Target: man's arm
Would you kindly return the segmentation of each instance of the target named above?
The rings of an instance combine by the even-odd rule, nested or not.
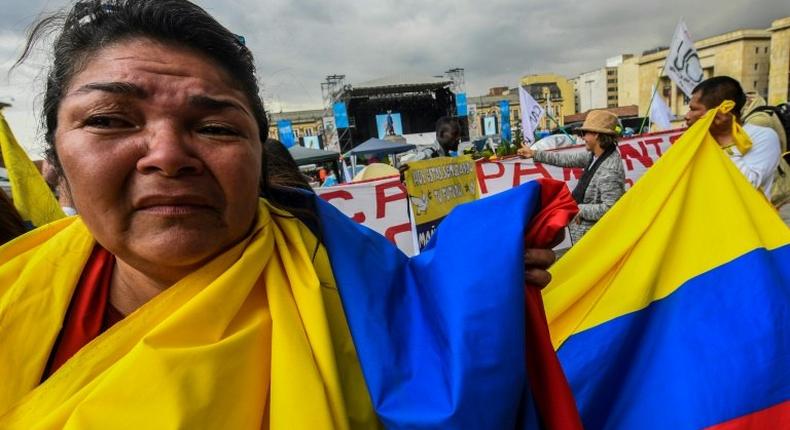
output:
[[[773,130],[765,127],[753,128],[747,126],[747,132],[752,140],[752,148],[745,155],[741,155],[737,150],[732,150],[730,157],[734,163],[752,185],[757,188],[761,187],[767,178],[773,175],[778,164],[781,150],[778,136]],[[761,190],[764,192],[770,192],[770,190]]]

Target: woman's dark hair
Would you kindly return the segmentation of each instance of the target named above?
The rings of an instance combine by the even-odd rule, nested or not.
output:
[[[608,150],[606,149],[617,147],[618,139],[616,135],[605,134],[603,133],[598,133],[598,138],[599,144],[603,150]]]
[[[48,35],[59,31],[54,42],[52,64],[47,76],[43,104],[43,122],[45,133],[47,159],[52,164],[59,176],[63,174],[54,143],[54,135],[57,128],[57,114],[61,100],[71,80],[97,51],[112,44],[133,38],[144,37],[161,42],[184,46],[196,51],[212,60],[232,77],[232,83],[245,93],[259,127],[261,142],[265,141],[268,131],[268,123],[259,93],[252,53],[246,47],[243,38],[230,32],[200,7],[185,0],[84,0],[78,2],[67,12],[57,13],[43,19],[32,28],[24,50],[17,64],[22,63],[30,54],[34,46]]]
[[[26,226],[23,220],[4,191],[0,188],[0,245],[5,243],[26,232],[27,230]]]
[[[77,2],[68,12],[63,12],[44,18],[31,29],[24,51],[16,65],[24,62],[38,42],[55,33],[56,37],[53,47],[53,61],[47,77],[43,103],[43,124],[45,132],[46,148],[45,155],[60,178],[64,175],[59,161],[54,140],[60,102],[71,80],[99,50],[115,43],[135,38],[146,38],[191,49],[212,60],[230,76],[233,85],[245,93],[259,128],[260,142],[266,142],[268,134],[268,120],[260,97],[253,56],[245,44],[244,38],[233,33],[224,27],[203,9],[187,0],[85,0]],[[267,162],[262,162],[261,193],[278,207],[290,211],[297,210],[283,194],[270,192],[271,185]]]
[[[287,148],[279,141],[275,139],[267,139],[263,145],[263,158],[262,162],[265,167],[269,186],[280,186],[298,188],[313,192],[312,188],[301,171]],[[262,195],[266,195],[266,184],[262,179],[261,186]]]

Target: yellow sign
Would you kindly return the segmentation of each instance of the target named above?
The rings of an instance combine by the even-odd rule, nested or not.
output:
[[[439,220],[448,214],[452,208],[459,204],[475,200],[478,196],[476,171],[474,162],[469,155],[458,157],[444,157],[408,163],[409,168],[405,173],[406,186],[419,230],[419,225]]]

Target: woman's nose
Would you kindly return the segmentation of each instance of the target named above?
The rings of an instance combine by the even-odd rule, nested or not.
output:
[[[144,173],[159,173],[165,176],[172,177],[202,174],[204,167],[203,162],[196,153],[191,141],[189,132],[173,124],[164,124],[152,129],[147,139],[145,155],[137,162],[137,169]]]

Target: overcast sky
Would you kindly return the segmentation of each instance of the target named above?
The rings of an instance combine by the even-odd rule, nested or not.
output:
[[[743,28],[767,29],[773,20],[790,16],[790,0],[653,0],[649,1],[617,0],[489,0],[485,1],[343,0],[327,1],[305,0],[199,0],[200,4],[232,31],[245,37],[256,58],[267,110],[286,111],[322,107],[320,84],[328,74],[345,74],[351,84],[394,74],[432,76],[454,67],[465,68],[468,95],[482,95],[492,86],[516,86],[521,75],[554,72],[570,77],[604,66],[605,58],[624,53],[636,53],[669,43],[679,18],[684,17],[692,37],[699,39]],[[40,148],[40,132],[34,113],[39,106],[45,58],[37,58],[8,75],[8,69],[20,52],[26,30],[40,13],[60,8],[72,3],[64,0],[0,0],[0,101],[10,101],[15,105],[4,112],[21,143],[35,154]]]

